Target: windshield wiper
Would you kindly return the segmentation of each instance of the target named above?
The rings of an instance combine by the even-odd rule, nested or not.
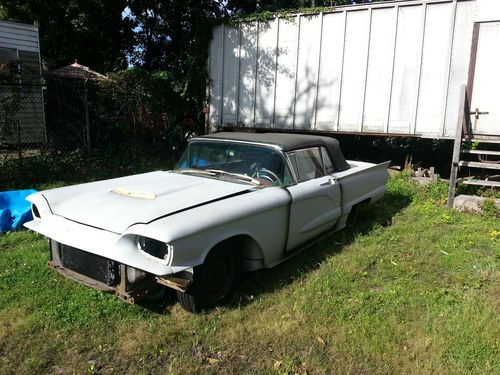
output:
[[[216,174],[210,171],[198,169],[190,168],[184,168],[178,170],[178,173],[183,174],[198,174],[212,176],[216,176]]]
[[[184,174],[197,174],[209,176],[213,177],[218,176],[224,176],[231,177],[251,183],[255,185],[260,186],[261,182],[245,174],[233,173],[222,170],[212,169],[203,169],[187,168],[183,168],[178,171],[179,173]]]
[[[250,176],[243,174],[229,172],[222,170],[212,169],[208,169],[204,171],[206,171],[214,174],[215,175],[219,175],[224,176],[233,177],[237,179],[252,183],[253,184],[259,186],[261,185],[261,182],[256,179],[255,179]]]

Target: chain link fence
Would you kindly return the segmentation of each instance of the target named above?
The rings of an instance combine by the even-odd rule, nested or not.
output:
[[[28,84],[12,83],[0,86],[0,183],[11,175],[7,172],[11,172],[8,167],[17,166],[19,174],[23,173],[23,157],[31,157],[39,155],[42,147],[47,142],[44,115],[42,88],[40,84]]]
[[[17,84],[0,85],[0,190],[32,183],[36,184],[56,180],[65,174],[83,174],[94,168],[125,168],[135,163],[150,163],[158,160],[160,167],[163,159],[166,168],[178,157],[186,142],[187,135],[203,129],[204,115],[188,116],[172,119],[169,114],[160,111],[153,113],[143,106],[140,98],[126,90],[112,91],[96,82],[76,80],[47,78],[40,84]]]

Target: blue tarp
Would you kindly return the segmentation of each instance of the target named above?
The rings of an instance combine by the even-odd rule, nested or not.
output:
[[[31,190],[23,190],[0,192],[0,233],[20,229],[25,222],[32,220],[31,205],[25,198],[29,195],[38,191],[30,189]]]

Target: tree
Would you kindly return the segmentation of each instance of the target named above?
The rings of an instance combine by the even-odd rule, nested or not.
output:
[[[133,42],[133,32],[130,25],[122,18],[122,13],[127,4],[126,0],[105,1],[95,0],[54,0],[50,1],[34,0],[2,0],[0,7],[0,18],[31,24],[38,21],[40,36],[41,52],[43,60],[48,68],[60,67],[72,63],[76,58],[81,63],[89,66],[96,70],[105,72],[127,67],[126,52],[131,50]]]
[[[224,9],[217,1],[209,0],[189,0],[181,2],[173,0],[129,0],[128,5],[129,14],[124,18],[135,30],[135,45],[129,59],[132,65],[139,66],[150,72],[159,71],[167,71],[172,83],[172,90],[182,101],[183,105],[178,108],[178,117],[189,115],[195,116],[202,109],[207,77],[206,64],[208,57],[208,47],[212,34],[211,30],[215,22],[224,16]]]
[[[256,0],[228,0],[226,5],[228,9],[237,14],[245,14],[266,11],[275,11],[283,9],[297,9],[304,8],[325,7],[329,7],[357,3],[366,3],[372,2],[372,0],[357,0],[358,1],[350,0]],[[383,1],[384,0],[373,0],[374,1]]]

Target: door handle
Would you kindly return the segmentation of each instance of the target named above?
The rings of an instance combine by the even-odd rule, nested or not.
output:
[[[335,184],[335,180],[331,178],[328,179],[328,180],[320,184],[319,186],[326,186],[333,185]]]

